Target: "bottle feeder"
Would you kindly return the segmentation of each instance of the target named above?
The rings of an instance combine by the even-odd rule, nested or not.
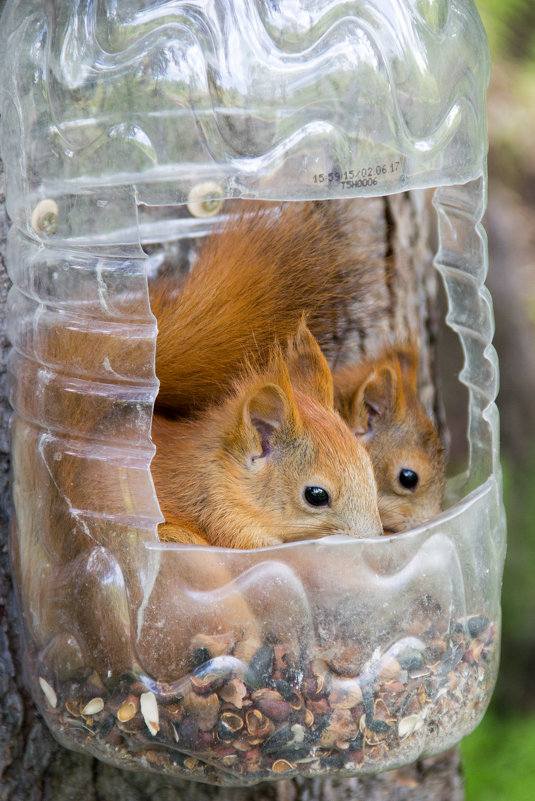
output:
[[[447,749],[475,728],[488,704],[497,673],[505,531],[498,452],[497,373],[491,304],[485,285],[486,239],[481,223],[486,201],[485,95],[490,71],[486,39],[472,0],[367,0],[355,6],[318,0],[273,3],[226,0],[195,4],[174,0],[73,3],[68,0],[7,0],[0,25],[2,154],[7,178],[7,206],[12,223],[8,240],[9,316],[14,515],[11,549],[24,637],[26,681],[49,727],[61,743],[118,766],[231,786],[290,776],[349,775],[383,771]],[[438,232],[435,262],[448,298],[447,325],[460,339],[465,362],[459,378],[468,399],[469,469],[449,480],[442,513],[404,533],[373,538],[329,537],[249,550],[161,543],[157,527],[163,521],[151,474],[151,423],[158,384],[154,368],[157,327],[149,302],[149,285],[164,262],[187,271],[201,242],[219,226],[231,202],[359,202],[431,190]]]

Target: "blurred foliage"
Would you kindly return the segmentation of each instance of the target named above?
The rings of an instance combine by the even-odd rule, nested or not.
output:
[[[521,472],[510,465],[504,464],[504,498],[508,517],[509,545],[505,567],[502,600],[503,622],[501,669],[493,703],[494,709],[504,714],[510,713],[512,709],[535,712],[535,685],[532,678],[535,674],[535,597],[533,575],[535,564],[535,494],[533,490],[535,483],[535,457]],[[535,747],[532,754],[535,765]]]
[[[488,713],[474,734],[464,741],[461,747],[464,767],[466,795],[466,801],[533,801],[535,794],[535,719],[508,716],[503,717]]]
[[[531,466],[525,466],[523,472],[504,464],[504,498],[508,516],[509,544],[505,568],[502,599],[503,623],[501,667],[494,696],[489,710],[476,730],[462,742],[461,749],[465,782],[465,801],[532,801],[535,797],[535,686],[533,680],[535,673],[535,600],[533,576],[535,559],[535,457]]]
[[[525,355],[535,352],[535,149],[533,141],[535,126],[535,0],[475,0],[488,36],[492,59],[492,70],[488,101],[489,139],[489,215],[485,222],[489,235],[491,269],[488,280],[495,298],[496,344],[501,361],[502,390],[498,399],[502,421],[504,465],[504,495],[508,524],[508,547],[502,595],[503,623],[501,669],[490,709],[475,732],[464,740],[461,747],[466,784],[466,801],[532,801],[535,797],[535,597],[535,488],[534,376],[528,374],[534,364]]]
[[[514,707],[535,711],[535,688],[532,678],[535,668],[535,584],[533,577],[535,558],[535,434],[533,415],[533,393],[534,387],[533,365],[526,357],[526,348],[535,353],[535,148],[533,140],[535,123],[535,0],[476,0],[491,45],[492,73],[488,101],[489,131],[489,209],[494,208],[489,234],[491,270],[489,281],[495,295],[496,343],[501,362],[502,388],[498,401],[506,440],[502,441],[504,460],[504,497],[508,522],[509,542],[502,595],[503,623],[502,667],[493,704],[503,712]],[[526,396],[523,407],[519,395],[523,392]]]
[[[535,3],[531,0],[476,0],[476,5],[484,23],[493,57],[510,58],[535,65]]]
[[[504,497],[508,515],[509,545],[505,567],[502,603],[503,612],[502,663],[494,696],[489,710],[476,730],[461,743],[462,762],[465,781],[465,801],[533,801],[535,797],[535,686],[533,679],[535,672],[535,599],[533,576],[535,559],[535,457],[532,466],[522,473],[504,465]]]
[[[508,185],[517,189],[531,202],[535,202],[535,150],[532,133],[535,122],[535,2],[531,0],[475,0],[488,36],[492,59],[492,71],[488,107],[490,148],[489,159],[489,174],[498,176]]]

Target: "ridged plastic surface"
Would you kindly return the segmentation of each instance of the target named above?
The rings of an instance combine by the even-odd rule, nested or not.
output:
[[[268,4],[100,3],[93,4],[8,2],[3,18],[2,151],[8,178],[8,206],[14,223],[9,236],[11,373],[13,407],[14,565],[24,618],[28,680],[44,716],[60,741],[116,764],[218,783],[246,784],[282,776],[380,771],[451,746],[476,725],[485,710],[497,671],[504,528],[498,455],[497,376],[490,303],[485,289],[486,249],[480,222],[485,202],[483,97],[489,68],[479,21],[470,2],[361,3],[358,13],[347,3]],[[375,194],[441,184],[435,195],[440,238],[437,266],[443,275],[450,305],[448,322],[461,338],[466,359],[462,375],[470,396],[470,469],[449,488],[453,505],[437,519],[413,532],[377,540],[326,539],[255,551],[235,551],[160,544],[155,530],[161,517],[150,474],[152,405],[158,388],[153,366],[156,328],[148,305],[145,246],[165,240],[186,243],[208,229],[204,220],[167,206],[184,202],[193,184],[214,179],[222,196],[293,198]],[[138,204],[153,206],[138,222]]]
[[[191,187],[203,180],[217,181],[226,197],[257,196],[275,199],[374,194],[445,183],[461,183],[478,175],[486,150],[484,99],[488,77],[488,52],[482,27],[472,2],[464,0],[370,0],[357,4],[311,0],[277,4],[264,0],[215,0],[211,2],[95,2],[88,5],[57,0],[45,6],[40,0],[8,1],[1,36],[10,54],[6,78],[12,103],[3,107],[7,125],[16,127],[23,118],[22,141],[4,144],[4,161],[17,164],[22,147],[26,190],[83,201],[80,189],[136,185],[137,200],[151,204],[185,202]],[[70,222],[78,237],[116,232],[122,215],[89,217],[66,204],[58,233]],[[19,192],[11,191],[9,200],[11,219],[25,220]]]

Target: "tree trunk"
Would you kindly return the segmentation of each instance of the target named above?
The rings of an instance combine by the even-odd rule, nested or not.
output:
[[[350,801],[403,801],[462,801],[463,793],[457,749],[405,768],[362,778],[287,779],[242,789],[214,787],[187,781],[171,782],[148,774],[123,771],[87,756],[68,751],[55,742],[39,715],[23,684],[16,614],[7,545],[10,502],[8,483],[9,460],[8,431],[9,408],[7,398],[6,373],[7,339],[2,333],[0,466],[1,536],[0,560],[0,801],[64,801],[75,798],[79,801],[115,801],[118,797],[130,801],[175,801],[179,799],[232,801]],[[421,397],[439,422],[441,417],[434,385],[433,346],[435,335],[435,299],[436,281],[426,245],[428,230],[424,198],[416,194],[366,202],[367,224],[377,246],[387,257],[383,282],[375,288],[389,312],[373,331],[357,332],[353,345],[364,353],[386,337],[405,337],[408,330],[422,342]],[[8,281],[4,268],[5,242],[7,230],[4,200],[4,180],[0,163],[0,313],[4,319]]]

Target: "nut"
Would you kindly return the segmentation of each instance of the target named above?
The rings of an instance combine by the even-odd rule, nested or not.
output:
[[[377,675],[377,679],[380,683],[384,683],[390,681],[398,680],[402,669],[400,663],[392,656],[383,663]]]
[[[140,694],[140,707],[143,718],[151,735],[155,736],[158,732],[160,728],[159,721],[159,714],[157,702],[155,694],[151,691]]]
[[[205,694],[201,695],[194,692],[189,692],[184,699],[184,708],[189,717],[195,722],[202,731],[208,731],[215,725],[218,719],[220,705],[218,695],[214,693]]]
[[[258,709],[274,721],[279,722],[287,720],[290,714],[291,708],[290,704],[284,700],[279,692],[266,688],[261,688],[253,693],[252,697]]]
[[[39,676],[39,683],[42,690],[49,704],[53,708],[57,708],[57,697],[56,693],[50,684],[43,678]]]
[[[348,741],[356,737],[358,732],[358,725],[353,719],[349,709],[335,709],[328,726],[324,730],[319,741],[320,748],[346,748]]]
[[[343,680],[338,679],[333,683],[333,687],[329,696],[329,701],[332,707],[340,709],[350,709],[356,706],[363,701],[362,691],[357,681],[349,679]]]
[[[226,685],[222,687],[219,693],[221,699],[231,704],[240,710],[243,706],[243,700],[247,693],[247,689],[244,683],[239,679],[231,679]]]
[[[241,717],[237,714],[229,711],[226,711],[221,714],[218,725],[218,735],[221,740],[226,741],[232,740],[243,727],[244,723]]]
[[[404,739],[420,729],[424,724],[423,718],[419,715],[414,714],[405,717],[399,720],[398,727],[398,734],[400,739]]]
[[[79,701],[70,699],[65,701],[65,707],[68,713],[73,717],[80,717],[81,713],[81,706]]]
[[[305,711],[304,720],[305,725],[310,728],[313,725],[314,721],[314,715],[312,711],[306,707]]]
[[[104,708],[104,701],[101,697],[97,697],[92,699],[85,705],[81,711],[81,714],[86,717],[91,717],[101,712]]]
[[[252,709],[247,711],[246,716],[247,732],[255,738],[263,738],[273,732],[274,728],[273,723],[258,709]]]
[[[287,772],[295,769],[296,765],[284,759],[278,759],[273,763],[272,767],[272,771],[279,774]]]
[[[118,720],[123,723],[133,719],[139,708],[139,700],[137,696],[129,695],[120,706],[116,714]]]

